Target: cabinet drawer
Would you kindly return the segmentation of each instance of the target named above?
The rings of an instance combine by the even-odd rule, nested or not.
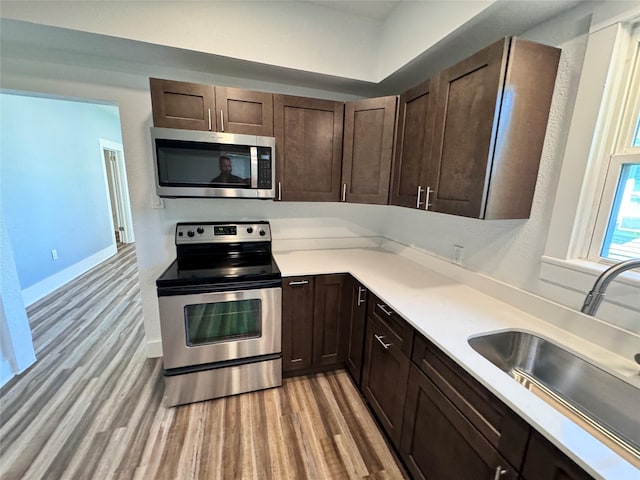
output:
[[[413,329],[405,320],[383,301],[374,295],[370,295],[368,302],[368,315],[376,318],[392,330],[397,337],[397,347],[406,355],[410,358],[413,339]]]
[[[412,360],[419,369],[428,376],[433,383],[488,441],[499,452],[515,467],[519,469],[523,460],[530,430],[529,425],[484,387],[424,337],[416,335],[414,342],[413,355]]]

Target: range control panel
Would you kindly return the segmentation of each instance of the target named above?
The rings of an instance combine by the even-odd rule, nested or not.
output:
[[[259,221],[257,222],[223,223],[219,222],[183,223],[178,223],[176,227],[175,239],[176,245],[203,243],[230,243],[263,241],[267,242],[271,241],[271,234],[269,222]]]

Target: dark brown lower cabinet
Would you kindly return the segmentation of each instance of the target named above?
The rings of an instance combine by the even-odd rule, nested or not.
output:
[[[346,361],[348,369],[356,385],[361,386],[366,321],[367,301],[367,289],[359,282],[352,277],[349,277],[346,287],[347,299],[348,306],[345,310],[348,317],[348,348]]]
[[[410,370],[404,417],[405,418],[400,448],[402,456],[411,474],[417,479],[457,480],[462,479],[491,479],[498,478],[502,480],[517,479],[517,472],[493,447],[457,409],[437,387],[413,364]]]
[[[522,480],[594,480],[592,477],[537,432],[532,431],[528,449],[522,472]]]
[[[312,364],[313,332],[314,294],[315,276],[310,276],[283,278],[282,299],[282,356],[283,374],[311,369]]]
[[[348,347],[348,317],[347,312],[348,300],[347,282],[349,274],[316,275],[315,284],[313,326],[313,366],[317,367],[336,366],[334,367],[344,366]]]
[[[531,427],[519,416],[425,337],[419,334],[381,299],[367,292],[363,285],[347,274],[283,277],[282,351],[284,376],[293,376],[347,367],[396,450],[400,454],[413,478],[429,480],[588,480],[593,478]]]
[[[365,362],[363,368],[363,376],[361,388],[372,409],[397,449],[400,444],[400,438],[404,410],[405,396],[410,363],[410,358],[398,347],[403,344],[403,339],[379,318],[369,315],[367,319],[365,354]]]
[[[348,292],[346,285],[349,274],[331,274],[326,275],[291,277],[283,278],[282,319],[282,360],[284,376],[293,376],[344,367],[348,348]]]

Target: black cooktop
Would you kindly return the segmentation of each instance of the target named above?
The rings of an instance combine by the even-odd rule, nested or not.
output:
[[[238,222],[234,223],[220,222],[177,223],[175,236],[177,257],[156,281],[159,295],[167,295],[213,292],[228,290],[263,288],[281,285],[281,273],[271,254],[271,239],[269,223],[264,221],[256,222]]]
[[[269,255],[261,259],[253,258],[250,263],[226,262],[204,262],[198,266],[191,264],[181,267],[177,259],[172,263],[156,281],[156,287],[184,286],[214,284],[228,284],[236,282],[253,282],[265,280],[281,280],[281,272],[272,257]]]

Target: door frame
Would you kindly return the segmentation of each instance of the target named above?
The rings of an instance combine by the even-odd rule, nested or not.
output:
[[[100,138],[99,140],[101,161],[102,161],[105,180],[109,194],[113,196],[116,207],[116,212],[110,212],[111,216],[115,214],[124,230],[119,230],[121,243],[131,243],[135,242],[128,185],[127,181],[123,145],[119,143],[114,142]],[[108,169],[106,163],[105,151],[111,151],[115,153],[115,160],[111,165],[112,169]],[[109,188],[109,182],[108,175],[114,187],[112,192]],[[109,208],[111,211],[111,201],[109,200]],[[114,231],[116,227],[114,224]]]

